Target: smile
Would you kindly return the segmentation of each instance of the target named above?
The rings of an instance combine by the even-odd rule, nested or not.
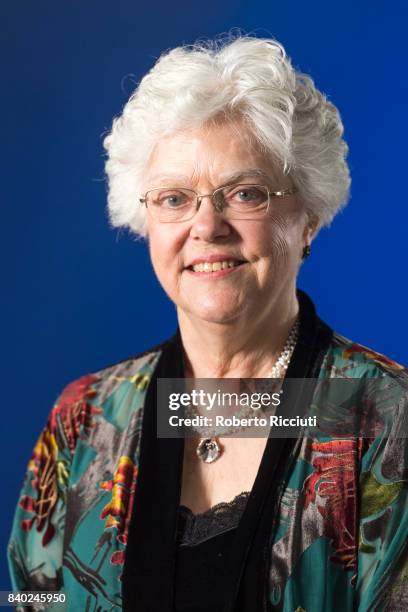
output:
[[[225,260],[221,261],[211,262],[206,262],[198,263],[190,267],[194,272],[218,272],[218,271],[236,267],[244,262],[242,262],[231,260]]]
[[[216,278],[225,276],[234,272],[246,262],[237,260],[230,260],[226,259],[212,262],[204,261],[206,262],[198,262],[186,268],[187,271],[196,276],[200,276],[208,278]]]

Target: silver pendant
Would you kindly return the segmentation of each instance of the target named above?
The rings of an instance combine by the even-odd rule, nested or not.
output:
[[[216,438],[205,438],[200,440],[196,450],[197,455],[203,462],[207,463],[211,463],[217,460],[221,454],[221,449],[218,443]]]

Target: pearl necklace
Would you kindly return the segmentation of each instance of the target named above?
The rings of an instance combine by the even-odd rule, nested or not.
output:
[[[206,463],[211,463],[217,460],[223,452],[218,439],[220,435],[226,435],[239,432],[247,427],[242,426],[228,427],[222,429],[218,428],[216,434],[214,428],[203,428],[195,429],[200,435],[200,440],[196,449],[196,453],[199,459]],[[282,350],[270,371],[265,377],[270,379],[275,378],[283,378],[286,372],[298,338],[299,330],[299,320],[296,319]],[[249,406],[240,411],[236,416],[241,419],[246,417],[253,413],[253,408]],[[189,407],[186,407],[186,413],[193,417],[198,415]]]
[[[281,378],[285,373],[287,369],[293,352],[298,338],[299,330],[299,319],[297,319],[291,329],[290,333],[280,354],[272,368],[265,378]]]

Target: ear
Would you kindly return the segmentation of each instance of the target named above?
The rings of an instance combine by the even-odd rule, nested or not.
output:
[[[306,222],[303,233],[303,237],[306,245],[310,245],[313,240],[316,236],[320,228],[319,218],[314,212],[307,208],[306,213],[307,217]]]

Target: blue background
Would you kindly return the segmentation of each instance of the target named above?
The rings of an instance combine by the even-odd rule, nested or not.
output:
[[[123,359],[169,336],[175,328],[175,313],[153,275],[144,244],[121,232],[109,230],[105,208],[102,137],[135,85],[163,50],[203,36],[211,37],[237,26],[260,36],[273,36],[283,43],[297,67],[312,74],[318,87],[327,93],[342,112],[353,180],[351,203],[328,230],[321,231],[298,282],[313,298],[322,317],[341,333],[407,364],[408,360],[408,334],[405,322],[407,294],[406,263],[407,210],[406,205],[407,82],[406,75],[407,47],[405,2],[365,0],[273,2],[226,0],[199,2],[180,0],[147,3],[124,0],[49,1],[32,2],[3,2],[0,9],[2,74],[1,114],[2,224],[2,373],[2,481],[1,548],[4,552],[16,500],[29,455],[57,395],[70,380]],[[1,555],[0,590],[8,588],[5,555]]]

